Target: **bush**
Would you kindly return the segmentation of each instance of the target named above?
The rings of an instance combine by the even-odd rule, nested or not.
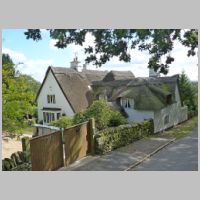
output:
[[[82,112],[76,113],[73,119],[73,123],[76,124],[78,124],[87,121],[91,118],[94,118],[95,120],[96,128],[99,130],[105,129],[105,128],[113,126],[118,126],[122,124],[126,124],[128,123],[126,118],[122,116],[120,112],[114,111],[111,108],[107,103],[106,101],[102,100],[98,101],[94,101],[92,105],[86,110]]]
[[[51,122],[51,125],[54,126],[61,128],[65,128],[72,125],[73,123],[73,122],[72,118],[65,116],[61,116],[63,117],[59,117],[61,118],[55,121]]]
[[[73,124],[78,124],[89,120],[89,116],[87,115],[86,111],[84,112],[80,112],[75,114],[73,120]]]
[[[94,101],[92,105],[87,109],[86,114],[88,116],[95,119],[95,122],[97,129],[101,130],[107,127],[108,124],[110,119],[111,113],[111,109],[107,103],[107,102],[103,100],[98,100],[100,101]]]
[[[95,152],[98,154],[103,154],[112,150],[131,143],[134,141],[150,135],[154,133],[154,124],[152,119],[148,120],[146,120],[143,122],[125,125],[123,125],[113,128],[108,128],[101,131],[96,135],[95,136]]]
[[[128,121],[124,116],[123,117],[121,113],[116,111],[112,111],[110,117],[109,123],[108,126],[111,127],[115,127],[123,124],[127,124],[128,122]]]

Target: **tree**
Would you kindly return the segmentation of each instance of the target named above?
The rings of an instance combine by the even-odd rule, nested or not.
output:
[[[15,73],[16,73],[13,61],[12,60],[9,55],[3,53],[2,58],[2,106],[3,120],[2,118],[3,125],[3,129],[4,131],[13,132],[25,127],[28,125],[26,119],[25,121],[27,115],[34,115],[35,113],[36,107],[34,103],[36,92],[39,88],[40,84],[28,75],[23,75],[19,74],[16,78]]]
[[[151,56],[149,60],[148,67],[150,68],[154,68],[154,70],[167,75],[169,66],[175,59],[169,54],[172,50],[174,45],[174,41],[177,40],[181,42],[181,44],[189,48],[188,52],[188,56],[195,56],[198,48],[198,30],[194,29],[185,30],[177,29],[48,29],[51,38],[57,40],[55,46],[62,49],[73,43],[77,45],[83,45],[87,32],[94,36],[95,40],[94,42],[95,46],[89,46],[84,48],[87,55],[85,62],[88,63],[92,63],[99,67],[107,62],[114,56],[119,57],[119,60],[126,62],[131,62],[131,56],[129,52],[130,49],[138,49],[142,51],[148,51]],[[38,41],[42,39],[41,33],[40,29],[28,29],[25,33],[27,39],[32,39]],[[161,63],[161,58],[165,56],[165,62]]]
[[[195,100],[195,91],[192,85],[192,84],[187,76],[183,70],[182,72],[179,79],[179,83],[181,96],[183,103],[183,104],[188,106],[189,111],[194,111],[198,109],[198,105],[196,105]]]

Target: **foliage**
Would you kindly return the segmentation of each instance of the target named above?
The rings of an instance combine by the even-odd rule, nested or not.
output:
[[[188,110],[191,111],[197,111],[198,109],[198,85],[196,85],[196,89],[194,84],[192,84],[187,76],[184,71],[183,71],[179,79],[179,83],[181,96],[183,103],[183,104],[188,106]]]
[[[97,129],[101,130],[105,128],[106,128],[109,123],[109,122],[111,115],[111,109],[107,103],[106,101],[102,100],[96,100],[98,101],[94,101],[90,107],[86,110],[86,115],[90,117],[95,119],[95,122]]]
[[[154,126],[153,121],[151,118],[150,120],[146,120],[140,123],[130,124],[126,125],[122,125],[114,128],[108,128],[101,131],[96,135],[95,136],[95,150],[97,154],[103,154],[108,152],[114,149],[124,146],[144,137],[148,136],[154,133]]]
[[[73,119],[73,124],[78,124],[87,121],[91,118],[94,118],[95,120],[95,124],[97,129],[100,130],[107,128],[105,127],[118,126],[122,124],[126,124],[127,123],[127,119],[120,114],[122,113],[115,111],[113,111],[110,106],[109,106],[105,100],[97,100],[92,103],[92,105],[86,110],[75,114],[75,115]]]
[[[3,124],[3,130],[6,131],[11,132],[11,133],[26,127],[28,126],[28,120],[26,120],[26,116],[31,115],[32,117],[35,113],[36,107],[34,103],[36,94],[36,92],[39,88],[40,84],[31,77],[27,75],[23,75],[19,74],[16,77],[16,73],[14,65],[12,60],[8,54],[3,54],[2,57],[2,106],[3,120],[2,118]]]
[[[89,120],[90,117],[88,116],[86,111],[81,111],[83,112],[76,113],[73,118],[73,124],[78,124]]]
[[[121,113],[116,111],[112,111],[110,117],[109,123],[108,126],[111,127],[115,127],[123,124],[127,124],[128,122],[128,121],[124,116],[123,117]]]
[[[72,118],[71,118],[67,116],[63,116],[58,119],[58,120],[51,122],[51,125],[54,126],[61,128],[65,128],[72,125],[73,123],[73,122]]]
[[[172,138],[179,138],[184,136],[190,133],[194,128],[198,127],[198,117],[196,116],[174,127],[164,131],[165,132],[161,133],[161,136]]]
[[[85,60],[86,63],[92,63],[98,66],[104,64],[109,61],[112,57],[116,56],[122,61],[127,62],[131,61],[130,49],[138,49],[142,51],[148,51],[151,56],[149,60],[148,67],[167,75],[169,66],[175,59],[169,55],[172,50],[174,45],[174,41],[177,40],[183,45],[189,48],[188,52],[188,56],[194,56],[198,48],[198,30],[194,29],[180,30],[182,29],[46,29],[50,32],[50,37],[57,40],[56,47],[61,48],[66,48],[69,44],[74,43],[82,46],[85,41],[86,35],[89,32],[94,38],[94,46],[89,46],[85,47],[85,52],[87,56]],[[38,41],[42,39],[41,33],[41,29],[28,29],[25,33],[27,39],[32,39]],[[165,56],[165,62],[161,63],[161,58]]]

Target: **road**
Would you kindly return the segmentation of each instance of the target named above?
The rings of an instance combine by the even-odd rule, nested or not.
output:
[[[130,170],[133,171],[197,171],[198,169],[198,128],[194,128],[192,132],[185,137],[182,138],[177,140],[172,144],[168,146],[142,163],[138,166]]]

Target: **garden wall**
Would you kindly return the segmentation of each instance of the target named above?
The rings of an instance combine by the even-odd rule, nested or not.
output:
[[[5,171],[30,171],[31,169],[30,149],[30,142],[29,137],[24,137],[21,139],[22,143],[22,151],[18,151],[14,153],[9,157],[11,158],[4,158],[2,161],[2,170]]]
[[[126,125],[122,125],[118,127],[108,128],[98,132],[95,136],[94,138],[95,146],[95,153],[98,154],[103,154],[117,148],[124,146],[142,138],[146,136],[148,136],[154,133],[154,126],[153,119],[149,119],[139,123],[135,123]]]

